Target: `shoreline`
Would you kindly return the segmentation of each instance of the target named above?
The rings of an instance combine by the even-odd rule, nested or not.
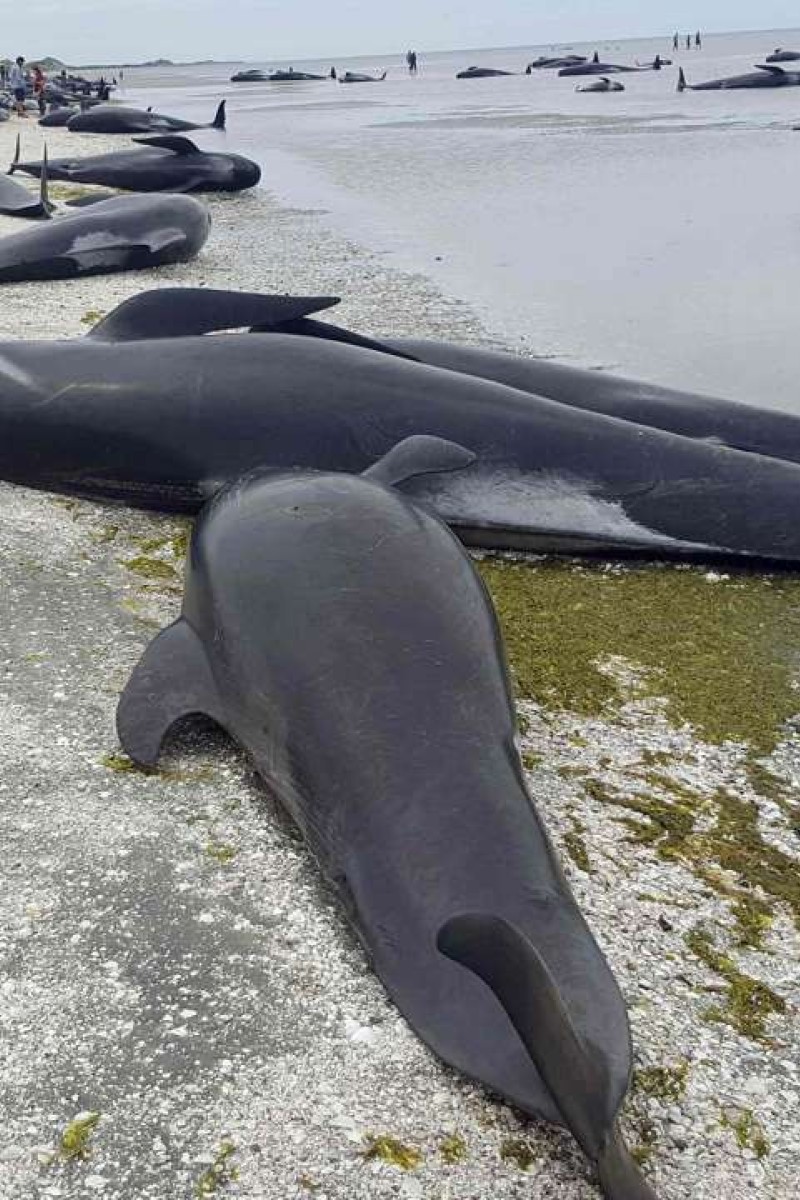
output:
[[[209,1171],[221,1194],[256,1200],[467,1197],[591,1200],[599,1194],[570,1136],[520,1115],[432,1057],[389,1002],[303,845],[240,754],[222,737],[197,730],[174,741],[157,772],[143,775],[120,755],[114,731],[115,702],[143,648],[179,611],[188,521],[0,485],[0,727],[3,737],[0,801],[9,883],[0,896],[0,1113],[0,1191],[5,1199],[193,1200]],[[622,1125],[661,1200],[792,1200],[798,1163],[800,903],[784,870],[796,858],[800,764],[798,673],[787,634],[800,636],[800,581],[722,574],[697,568],[576,564],[481,556],[479,563],[501,616],[518,691],[523,759],[531,791],[582,909],[621,985],[632,1024],[636,1075]],[[151,287],[201,286],[343,295],[331,318],[369,335],[421,335],[493,344],[470,308],[329,231],[323,211],[280,207],[265,182],[252,193],[204,198],[212,214],[212,236],[196,261],[154,271],[2,287],[0,337],[74,337],[132,293]],[[130,141],[48,130],[49,154],[102,152]],[[86,1112],[101,1115],[86,1132],[86,1155],[69,1159],[59,1142],[64,1129]],[[0,125],[0,163],[23,128],[23,152],[33,156],[32,119]],[[2,217],[0,235],[28,225]]]

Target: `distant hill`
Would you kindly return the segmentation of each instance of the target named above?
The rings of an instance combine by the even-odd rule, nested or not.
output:
[[[64,62],[51,56],[40,58],[31,58],[26,61],[30,64],[37,64],[41,66],[45,72],[59,71],[67,65]],[[0,60],[4,65],[10,65],[13,60],[9,58]]]

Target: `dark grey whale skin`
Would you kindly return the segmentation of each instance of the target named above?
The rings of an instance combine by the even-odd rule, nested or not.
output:
[[[259,165],[241,155],[201,150],[188,138],[177,135],[156,135],[135,139],[142,148],[86,157],[67,157],[48,161],[48,174],[51,179],[82,184],[94,184],[137,192],[210,192],[215,191],[234,192],[257,185],[261,175]],[[12,163],[12,168],[36,177],[41,175],[42,161]]]
[[[529,358],[474,347],[422,339],[389,339],[386,346],[431,365],[492,380],[528,393],[544,396],[570,406],[697,439],[706,439],[729,447],[800,464],[800,420],[797,416],[740,402],[731,402],[703,394],[685,392],[607,373],[571,367],[543,359]]]
[[[734,402],[703,394],[686,392],[595,370],[570,367],[550,360],[489,350],[476,346],[422,339],[370,339],[331,323],[307,318],[284,322],[275,328],[298,335],[340,341],[498,383],[535,396],[547,397],[564,405],[718,445],[800,464],[800,417],[742,402]]]
[[[796,566],[800,561],[800,466],[581,409],[484,379],[409,360],[397,355],[297,334],[205,333],[214,329],[291,323],[332,301],[186,289],[147,292],[120,306],[84,340],[0,343],[0,478],[36,487],[170,511],[195,511],[223,484],[256,467],[363,472],[397,442],[413,434],[430,434],[470,446],[477,461],[457,475],[411,479],[405,489],[437,512],[470,544],[576,553],[707,560],[736,559]]]
[[[592,1122],[605,1144],[629,1082],[632,1052],[625,1008],[614,978],[575,903],[525,784],[515,740],[514,708],[499,630],[490,600],[468,556],[446,526],[382,482],[415,473],[414,454],[429,458],[419,469],[436,471],[436,444],[445,446],[442,470],[454,469],[470,460],[461,448],[413,437],[370,471],[374,478],[302,472],[248,476],[220,492],[201,513],[192,536],[181,617],[151,643],[123,692],[116,719],[122,746],[137,763],[153,766],[171,724],[190,713],[202,713],[219,723],[248,753],[263,779],[295,820],[391,997],[417,1033],[440,1057],[531,1113],[565,1124],[563,1094],[558,1105],[492,990],[436,949],[442,926],[465,912],[487,912],[510,923],[548,967],[556,1027],[567,1018],[605,1079],[592,1108]],[[400,471],[385,470],[398,457]]]
[[[63,278],[152,267],[191,259],[199,252],[208,237],[210,218],[203,205],[189,196],[164,195],[115,197],[98,203],[85,210],[49,221],[31,229],[0,239],[0,283]]]

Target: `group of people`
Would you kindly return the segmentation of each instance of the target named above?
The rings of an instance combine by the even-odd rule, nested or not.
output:
[[[26,117],[25,103],[27,96],[29,80],[24,57],[19,55],[9,68],[4,63],[0,65],[0,84],[10,89],[14,98],[15,110],[20,117]],[[46,77],[42,69],[38,64],[34,64],[30,69],[31,76],[30,80],[34,98],[37,101],[40,113],[44,114],[46,106],[45,95]]]
[[[696,48],[701,48],[702,44],[701,34],[698,30],[694,35],[694,40],[691,34],[685,34],[685,45],[687,50],[691,50],[693,41]],[[679,49],[680,41],[680,36],[678,32],[675,32],[673,38],[673,50],[676,51]]]

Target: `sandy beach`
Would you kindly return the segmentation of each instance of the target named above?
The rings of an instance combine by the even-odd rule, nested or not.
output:
[[[188,1200],[213,1194],[250,1199],[591,1200],[600,1194],[569,1135],[525,1118],[434,1059],[390,1003],[302,843],[244,760],[223,736],[196,728],[173,743],[158,772],[143,775],[120,753],[113,726],[117,696],[147,643],[179,613],[188,522],[0,485],[0,801],[5,885],[0,891],[0,1191],[1,1200]],[[800,887],[797,882],[800,817],[800,580],[692,568],[488,559],[479,562],[503,622],[519,700],[521,749],[532,796],[560,853],[578,901],[628,1002],[637,1068],[624,1116],[625,1133],[661,1200],[789,1200],[796,1195],[800,1140]],[[492,339],[471,308],[332,231],[322,210],[282,208],[265,179],[262,190],[207,199],[213,222],[210,241],[195,262],[156,271],[2,288],[0,332],[5,339],[78,337],[123,299],[149,287],[200,286],[343,296],[333,318],[369,334],[417,335],[487,343]],[[128,140],[46,131],[50,157],[125,147]],[[25,157],[40,157],[42,132],[32,119],[0,125],[0,163],[10,160],[19,128]],[[0,236],[26,227],[5,217]]]

